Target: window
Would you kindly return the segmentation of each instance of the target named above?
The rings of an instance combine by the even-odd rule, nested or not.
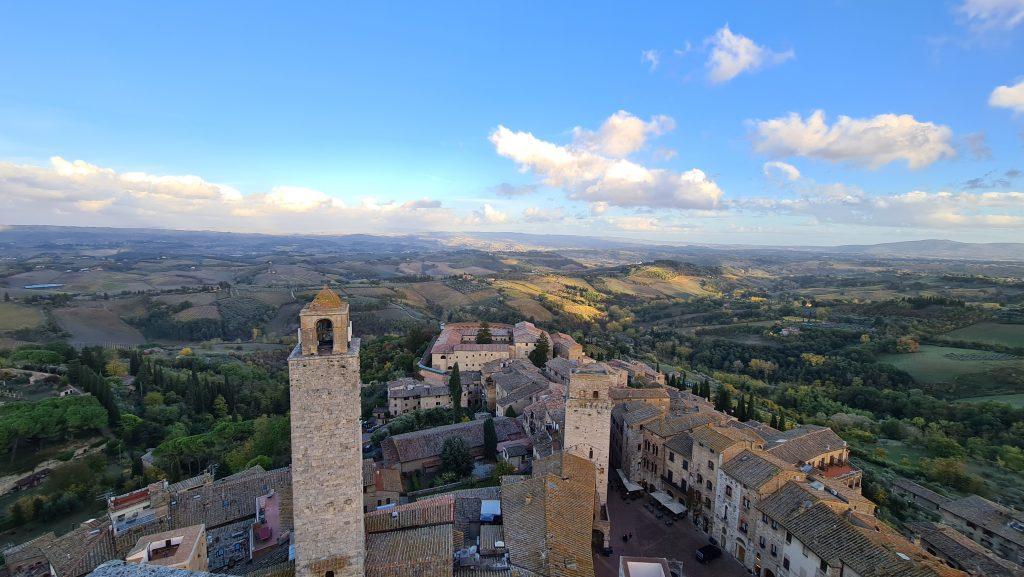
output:
[[[782,565],[784,569],[788,570],[790,567],[790,560],[788,556],[784,556]]]
[[[671,462],[675,462],[675,458],[674,460],[675,455],[673,452],[669,451],[668,454],[668,460]]]
[[[742,500],[742,504],[744,509],[749,509],[750,507],[750,501],[748,498],[744,497]]]
[[[786,541],[787,543],[791,543],[792,541],[792,537],[791,533],[787,531],[786,536]]]
[[[593,449],[592,447],[589,451],[589,459],[593,459],[594,456]]]
[[[712,481],[708,480],[705,485],[707,490],[710,491],[714,490],[713,489]]]
[[[709,470],[714,470],[714,465],[713,461],[709,460],[708,462],[708,466]]]
[[[767,514],[762,513],[762,522],[764,523],[768,523],[769,521]]]
[[[778,550],[777,545],[773,543],[770,548],[770,553],[772,557],[776,557],[778,552]]]
[[[732,490],[731,486],[726,486],[725,491],[726,496],[732,497]]]
[[[766,540],[764,536],[761,536],[759,539],[759,545],[761,549],[765,548],[766,544]]]
[[[778,528],[778,523],[774,520],[771,521],[771,526],[772,530],[777,530]]]
[[[334,571],[326,571],[325,576],[326,577],[334,577]]]
[[[826,561],[822,559],[820,562],[819,568],[823,573],[827,573],[829,567]]]
[[[699,483],[703,483],[703,478],[701,474],[699,472],[697,475],[697,482]]]
[[[682,464],[682,468],[685,470],[688,470],[688,461],[684,459]]]
[[[744,520],[740,524],[739,529],[742,533],[746,534],[748,531],[749,525],[748,527],[748,522]]]
[[[667,471],[667,476],[668,480],[670,483],[673,482],[673,472],[670,470]]]
[[[594,399],[597,399],[599,395],[598,391],[593,391],[593,395],[592,395]]]

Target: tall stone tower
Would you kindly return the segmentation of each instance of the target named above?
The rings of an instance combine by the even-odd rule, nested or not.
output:
[[[299,343],[289,357],[292,471],[294,510],[296,577],[363,577],[365,553],[361,452],[359,340],[351,338],[348,304],[326,287],[300,312]]]
[[[616,377],[612,369],[603,363],[591,363],[572,370],[566,390],[565,420],[563,432],[563,451],[589,460],[595,465],[596,479],[595,528],[603,532],[606,547],[609,543],[610,535],[607,508],[607,492],[612,401],[610,397],[610,389],[615,385]]]

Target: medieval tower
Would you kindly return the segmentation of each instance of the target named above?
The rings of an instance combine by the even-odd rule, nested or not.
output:
[[[351,338],[348,304],[326,287],[300,312],[299,343],[288,359],[290,384],[292,475],[294,513],[296,577],[362,577],[364,572],[365,544],[364,540],[361,463],[359,340]]]
[[[606,547],[610,540],[607,506],[607,493],[611,416],[613,405],[609,391],[615,384],[616,376],[611,368],[603,363],[591,363],[572,370],[566,392],[565,419],[563,433],[563,451],[592,461],[596,469],[596,479],[595,528],[603,532]]]

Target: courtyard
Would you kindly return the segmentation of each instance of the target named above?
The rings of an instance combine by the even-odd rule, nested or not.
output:
[[[748,575],[748,570],[727,553],[723,552],[722,556],[706,565],[702,565],[695,560],[694,553],[700,547],[708,544],[708,536],[697,529],[689,519],[677,521],[671,526],[666,526],[664,517],[660,519],[643,506],[650,499],[646,497],[632,501],[623,501],[619,491],[610,490],[608,494],[608,504],[612,525],[612,555],[607,557],[599,553],[595,555],[595,572],[597,577],[614,577],[618,575],[620,556],[664,557],[682,562],[685,577],[740,577]],[[623,542],[622,535],[631,531],[634,536],[627,542]]]

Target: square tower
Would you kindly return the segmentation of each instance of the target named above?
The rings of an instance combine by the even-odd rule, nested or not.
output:
[[[364,573],[365,545],[364,532],[360,403],[359,339],[351,339],[347,304],[326,287],[300,313],[299,342],[288,359],[290,388],[292,473],[294,512],[296,577],[362,577]]]
[[[615,386],[616,376],[613,370],[603,363],[591,363],[572,370],[566,390],[565,419],[563,433],[563,451],[587,459],[595,465],[596,473],[595,529],[604,532],[605,546],[609,544],[609,523],[607,509],[607,490],[610,449],[611,417],[613,403],[610,397],[610,389]]]

